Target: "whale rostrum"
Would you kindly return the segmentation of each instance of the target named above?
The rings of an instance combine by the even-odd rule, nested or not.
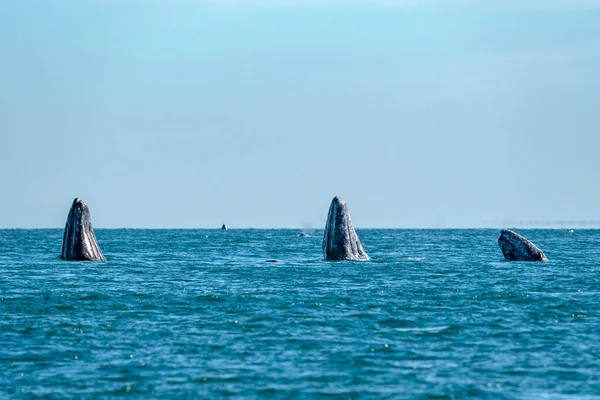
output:
[[[92,227],[89,209],[86,203],[79,198],[75,198],[68,215],[63,236],[63,240],[61,252],[61,258],[70,261],[106,261],[99,247]]]
[[[498,243],[505,259],[509,261],[534,261],[543,262],[547,261],[546,255],[533,243],[524,237],[511,230],[503,229],[499,238]]]
[[[336,196],[332,201],[330,206],[326,223],[323,241],[323,249],[325,260],[331,261],[342,260],[369,260],[369,256],[365,252],[353,226],[347,206],[345,201]]]

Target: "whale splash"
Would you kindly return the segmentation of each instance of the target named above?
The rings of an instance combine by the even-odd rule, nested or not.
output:
[[[332,201],[328,213],[323,240],[323,249],[325,260],[331,261],[342,260],[369,260],[369,256],[365,252],[353,226],[347,206],[345,201],[337,196]]]
[[[504,229],[501,232],[498,243],[505,259],[509,261],[533,261],[544,262],[548,260],[545,254],[533,243],[524,237],[511,230]]]
[[[63,240],[61,252],[61,258],[70,261],[98,261],[102,262],[106,261],[99,247],[92,227],[89,209],[85,202],[78,198],[75,198],[68,215],[63,236]]]

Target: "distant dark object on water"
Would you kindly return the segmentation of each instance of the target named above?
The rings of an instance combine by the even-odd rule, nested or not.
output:
[[[311,236],[309,234],[305,232],[302,232],[297,235],[299,237],[307,237]]]
[[[542,262],[547,261],[546,255],[533,243],[524,237],[511,230],[504,229],[501,232],[498,242],[505,259],[509,261],[533,261]]]
[[[221,229],[224,230],[228,230],[228,229],[227,225],[223,224],[222,225]]]
[[[271,260],[267,260],[264,262],[271,263],[277,263],[277,260],[269,259]]]
[[[70,261],[97,261],[102,262],[106,261],[99,247],[92,227],[89,209],[85,202],[76,197],[69,212],[65,227],[61,252],[61,258]]]
[[[325,260],[331,261],[340,260],[369,260],[369,256],[365,252],[353,226],[347,206],[345,201],[336,195],[331,203],[326,223],[323,241],[323,249]]]

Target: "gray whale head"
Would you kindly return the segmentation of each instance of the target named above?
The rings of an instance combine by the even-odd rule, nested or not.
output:
[[[342,260],[369,260],[369,256],[365,252],[353,226],[347,206],[345,201],[336,195],[332,201],[330,206],[326,223],[323,241],[323,249],[325,260],[331,261]]]
[[[498,243],[505,259],[509,261],[537,261],[542,262],[547,261],[546,255],[533,243],[524,237],[511,230],[503,229],[499,238]]]
[[[63,236],[63,240],[61,252],[61,258],[70,261],[106,261],[99,247],[92,227],[89,209],[85,202],[78,198],[75,198],[68,215]]]

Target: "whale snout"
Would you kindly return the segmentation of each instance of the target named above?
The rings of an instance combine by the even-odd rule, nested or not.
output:
[[[87,209],[88,207],[86,203],[81,199],[79,198],[75,198],[72,205],[72,208],[75,208],[76,210],[83,211]]]
[[[502,228],[500,237],[502,238],[503,237],[505,238],[510,237],[514,237],[516,236],[515,232],[512,231],[507,229],[503,229]]]
[[[500,248],[506,260],[513,261],[547,261],[547,258],[543,252],[534,244],[529,240],[515,232],[507,229],[502,229],[498,242]]]
[[[335,196],[332,200],[332,204],[339,206],[345,205],[345,201],[339,196]]]
[[[515,232],[507,229],[502,229],[501,232],[499,239],[498,237],[498,241],[501,245],[504,243],[508,244],[515,241],[521,241],[525,238],[523,238]]]
[[[333,261],[348,260],[370,260],[362,246],[353,226],[346,203],[341,197],[336,196],[332,199],[325,227],[323,242],[323,249],[325,260]]]
[[[90,213],[87,204],[79,198],[75,198],[68,215],[63,235],[63,242],[61,250],[61,258],[70,261],[106,261],[97,243],[91,222]]]

